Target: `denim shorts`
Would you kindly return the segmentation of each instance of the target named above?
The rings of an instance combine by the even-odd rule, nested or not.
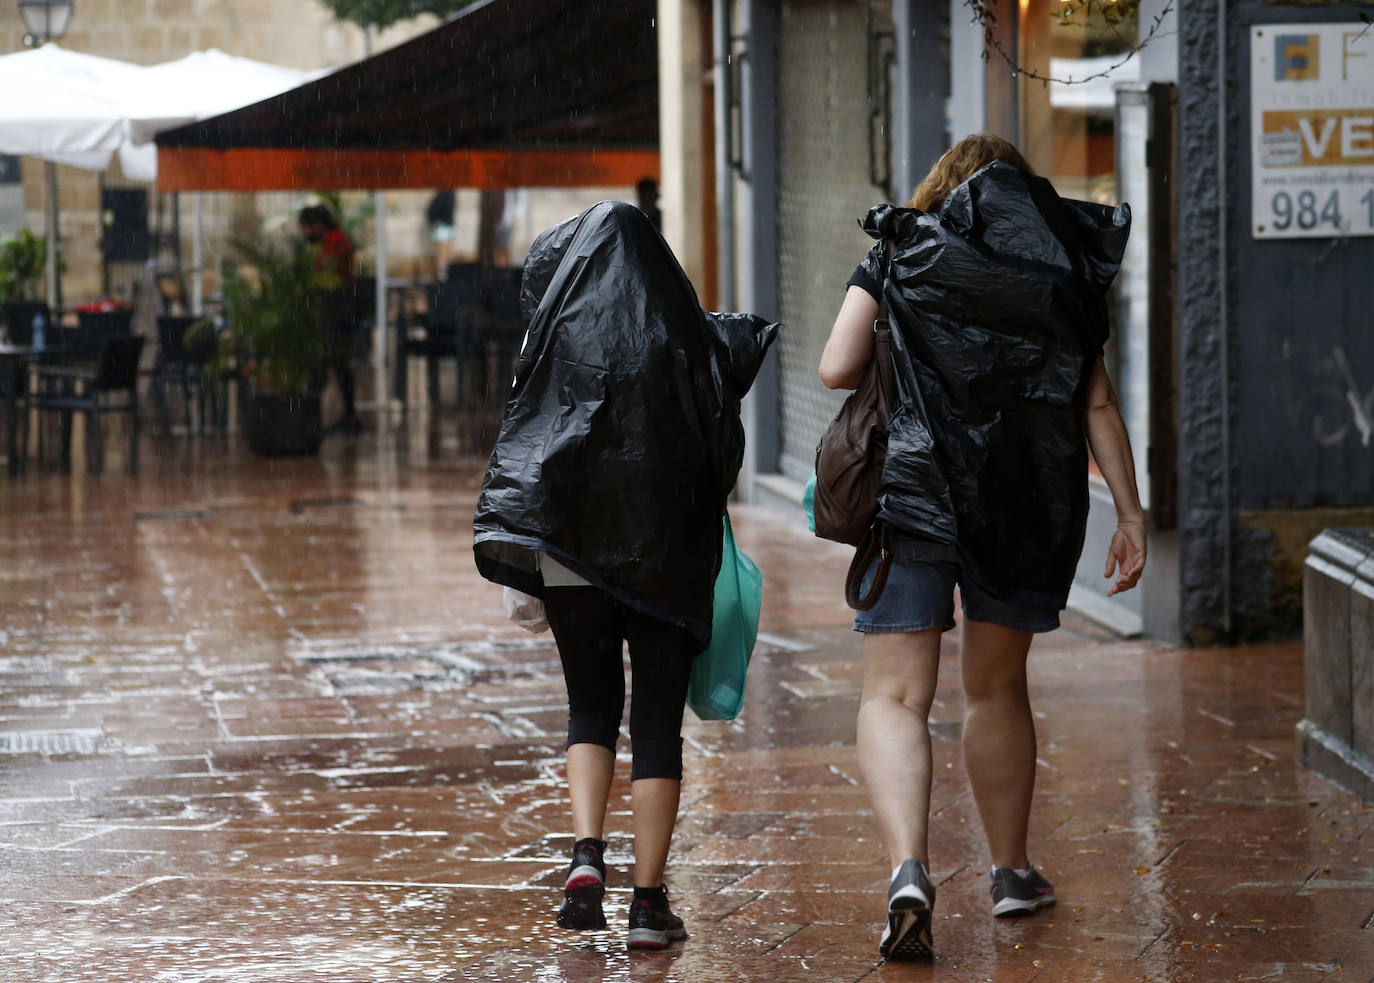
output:
[[[935,627],[948,630],[955,626],[953,594],[956,583],[959,587],[963,614],[967,620],[997,624],[1014,630],[1041,633],[1057,629],[1060,625],[1058,610],[1022,605],[1000,600],[988,594],[962,574],[961,563],[949,556],[953,548],[930,550],[928,544],[898,536],[889,546],[894,555],[884,590],[873,608],[856,612],[853,630],[866,633],[891,633],[912,632]],[[877,564],[876,559],[865,575],[863,589],[867,592]]]

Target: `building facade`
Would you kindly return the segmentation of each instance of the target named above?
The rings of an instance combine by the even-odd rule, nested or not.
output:
[[[749,400],[750,448],[741,494],[794,508],[820,434],[841,400],[819,386],[815,369],[848,276],[870,243],[855,224],[873,202],[902,200],[944,148],[969,132],[990,131],[1012,139],[1064,195],[1133,205],[1133,243],[1118,284],[1109,360],[1132,435],[1152,529],[1150,564],[1140,589],[1108,600],[1101,579],[1102,558],[1115,520],[1104,484],[1095,477],[1088,543],[1071,606],[1121,631],[1196,643],[1296,635],[1301,625],[1301,572],[1307,543],[1326,525],[1374,525],[1374,332],[1374,80],[1374,42],[1352,4],[1144,0],[1129,22],[1062,26],[1050,0],[1001,0],[990,33],[963,0],[932,4],[906,0],[662,0],[681,22],[684,6],[711,28],[663,40],[690,48],[714,86],[714,152],[674,163],[665,131],[665,190],[685,226],[703,186],[714,188],[718,303],[781,318],[788,328]],[[696,173],[695,184],[671,181],[674,169]],[[675,95],[665,85],[665,121]]]

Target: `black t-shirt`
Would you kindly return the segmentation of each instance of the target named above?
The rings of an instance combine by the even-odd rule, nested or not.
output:
[[[456,209],[456,194],[450,190],[443,190],[435,193],[428,205],[426,211],[426,223],[433,226],[454,224]]]
[[[886,279],[887,257],[883,239],[879,240],[872,247],[846,283],[846,290],[851,286],[857,286],[865,290],[876,302],[881,302],[883,285]]]

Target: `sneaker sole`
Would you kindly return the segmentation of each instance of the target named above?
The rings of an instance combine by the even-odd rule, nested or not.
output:
[[[672,942],[685,940],[689,937],[687,932],[682,929],[663,931],[641,928],[629,929],[627,940],[627,948],[631,949],[654,950],[661,950],[667,948]]]
[[[1005,898],[994,905],[993,910],[994,917],[1001,918],[1013,918],[1029,916],[1042,908],[1053,906],[1056,902],[1054,895],[1050,895],[1027,899]]]
[[[578,890],[594,886],[603,888],[603,881],[599,874],[593,869],[588,869],[589,872],[582,872],[584,868],[580,868],[576,871],[565,881],[565,891]]]
[[[899,894],[889,902],[887,939],[880,946],[880,955],[891,960],[912,960],[933,958],[931,928],[932,912],[923,897],[914,891],[915,897]]]
[[[605,891],[603,883],[594,878],[584,880],[570,879],[565,889],[565,897],[563,905],[555,919],[560,927],[573,930],[590,930],[603,929],[607,927],[602,904]]]

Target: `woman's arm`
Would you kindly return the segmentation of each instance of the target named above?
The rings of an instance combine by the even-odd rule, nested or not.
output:
[[[1096,463],[1112,494],[1119,523],[1109,546],[1104,577],[1110,578],[1116,573],[1116,582],[1108,591],[1109,596],[1134,587],[1138,582],[1144,568],[1147,552],[1143,512],[1135,479],[1135,467],[1129,438],[1103,358],[1099,355],[1088,386],[1086,427],[1088,442]]]
[[[863,287],[851,286],[847,291],[824,350],[819,369],[821,381],[830,389],[857,389],[874,348],[873,325],[879,311],[879,304]]]

